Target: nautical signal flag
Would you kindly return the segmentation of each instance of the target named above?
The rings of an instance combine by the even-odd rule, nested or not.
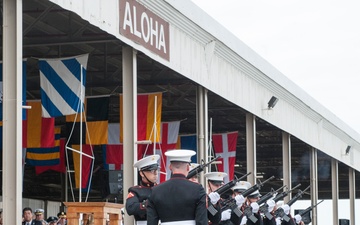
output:
[[[66,126],[70,145],[71,144],[80,144],[80,136],[82,137],[82,144],[101,145],[108,143],[108,122],[109,100],[109,96],[102,96],[100,97],[96,97],[86,98],[85,104],[86,112],[82,117],[84,122],[82,124],[82,134],[80,135],[80,118],[80,114],[74,114],[66,116]],[[86,118],[86,124],[85,121],[85,116]]]
[[[228,174],[229,175],[223,179],[225,183],[234,178],[234,169],[236,158],[236,149],[238,133],[237,131],[235,132],[224,133],[218,134],[213,134],[212,136],[214,149],[216,156],[221,154],[221,158],[219,159],[222,163],[218,165],[218,168],[220,172],[224,172]]]
[[[26,110],[26,120],[23,121],[23,148],[51,148],[55,146],[55,134],[54,130],[55,126],[55,118],[45,118],[41,116],[41,101],[28,101],[26,105],[31,106],[31,109]]]
[[[195,134],[186,134],[184,135],[180,135],[178,139],[177,145],[177,149],[185,149],[192,150],[196,152],[197,152],[197,135]],[[191,162],[196,163],[197,163],[197,154],[191,157]]]
[[[105,170],[122,170],[123,164],[123,146],[120,142],[120,127],[119,123],[111,123],[109,124],[108,125],[108,144],[106,145],[102,145],[103,164]]]
[[[102,145],[103,161],[105,171],[106,170],[122,170],[123,168],[123,145],[121,144],[111,144],[109,145]]]
[[[156,154],[160,155],[159,165],[160,163],[160,183],[166,181],[170,177],[169,162],[167,162],[167,158],[164,153],[169,150],[173,150],[176,149],[178,138],[179,131],[180,127],[180,121],[173,121],[169,122],[161,122],[161,138],[159,143],[156,143]],[[138,145],[138,159],[140,159],[147,155],[153,155],[154,144],[148,145]]]
[[[42,108],[43,107],[42,113],[43,117],[55,117],[73,114],[80,112],[84,109],[80,104],[84,102],[86,78],[86,69],[88,57],[88,54],[70,58],[44,59],[39,60],[41,95]]]
[[[56,131],[56,140],[54,143],[53,147],[43,148],[27,148],[26,153],[26,161],[27,165],[36,166],[51,166],[58,165],[60,162],[60,147],[61,149],[60,142],[60,138],[61,128],[57,126]]]
[[[81,178],[81,189],[84,191],[88,190],[91,179],[91,175],[93,168],[93,159],[85,155],[82,155],[82,159]],[[80,153],[75,151],[73,151],[73,160],[75,175],[75,182],[76,188],[80,188]],[[88,145],[82,145],[82,147],[81,151],[86,154],[90,156],[93,156],[92,146]],[[72,145],[72,148],[78,151],[80,151],[80,145]]]
[[[160,138],[160,129],[162,109],[162,93],[149,93],[145,94],[138,94],[137,99],[137,110],[138,136],[138,140],[149,140],[153,141],[155,133],[154,130],[154,122],[156,121],[156,142],[159,142]],[[120,142],[123,143],[123,95],[120,95]],[[156,112],[156,119],[154,118]],[[156,101],[156,106],[155,104]]]

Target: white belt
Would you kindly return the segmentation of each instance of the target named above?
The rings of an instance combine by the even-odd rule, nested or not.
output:
[[[183,221],[179,221],[165,222],[161,222],[161,225],[194,225],[196,224],[195,220],[187,220]]]
[[[147,225],[147,221],[146,220],[144,221],[136,221],[136,225]]]

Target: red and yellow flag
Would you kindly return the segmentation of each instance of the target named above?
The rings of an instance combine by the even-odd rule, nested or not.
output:
[[[41,111],[42,110],[40,101],[30,101],[26,104],[32,108],[26,111],[27,115],[26,117],[27,119],[23,121],[23,148],[36,148],[55,147],[55,134],[54,130],[55,124],[55,118],[43,118]]]
[[[147,94],[138,94],[137,99],[137,111],[138,109],[137,115],[138,131],[137,136],[138,134],[137,140],[149,140],[154,141],[154,116],[156,111],[156,142],[159,142],[160,138],[161,112],[162,114],[162,93],[149,93]],[[120,95],[120,142],[123,143],[123,97],[124,96]],[[156,106],[154,105],[156,100]]]

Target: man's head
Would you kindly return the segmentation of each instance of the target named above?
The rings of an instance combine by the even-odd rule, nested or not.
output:
[[[52,216],[48,217],[49,218],[45,221],[49,224],[47,225],[56,225],[58,220],[58,218],[53,216]]]
[[[206,173],[204,176],[207,178],[209,186],[209,191],[211,192],[215,191],[219,188],[224,184],[224,179],[227,175],[226,173],[220,172],[208,172],[210,173]]]
[[[143,183],[148,184],[146,183],[152,184],[156,183],[158,176],[159,165],[158,162],[160,156],[158,155],[149,155],[151,156],[147,156],[142,159],[138,161],[134,164],[134,167],[138,168],[139,172],[140,175]]]
[[[238,181],[232,189],[235,195],[242,194],[243,192],[251,187],[251,184],[249,182],[245,181],[239,181],[239,183]]]
[[[261,195],[257,189],[256,191],[255,191],[249,195],[247,197],[250,203],[258,201],[261,196]]]
[[[184,150],[181,149],[177,150],[173,150],[165,152],[165,154],[167,157],[170,163],[170,169],[175,175],[175,173],[179,173],[185,175],[186,177],[190,169],[190,167],[191,157],[196,154],[196,152],[192,150]]]
[[[44,218],[44,209],[36,209],[34,213],[35,213],[35,219],[38,220],[43,220]]]
[[[25,207],[23,210],[23,217],[25,222],[29,222],[31,221],[33,217],[32,210],[30,207]]]
[[[59,224],[65,224],[66,223],[66,219],[67,217],[65,212],[59,212],[57,215],[57,216],[59,219],[58,225]]]

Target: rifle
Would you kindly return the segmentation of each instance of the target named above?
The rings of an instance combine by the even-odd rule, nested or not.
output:
[[[216,192],[220,195],[224,193],[236,185],[237,181],[238,182],[252,173],[250,172],[246,174],[239,178],[238,179],[235,175],[235,179],[234,179],[231,181],[230,181],[219,188],[214,192]]]
[[[253,185],[252,187],[246,190],[242,193],[243,197],[246,197],[255,191],[260,189],[264,184],[271,180],[275,178],[274,175],[263,182],[261,182],[258,184]],[[243,214],[254,223],[256,223],[258,219],[255,217],[252,211],[252,207],[250,206],[249,206],[245,208]],[[259,204],[261,204],[266,201],[273,196],[271,195],[265,195],[267,199],[263,198],[262,197],[262,202],[258,202],[261,200],[260,198],[257,202]]]
[[[274,199],[273,198],[274,202],[276,202],[284,198],[285,197],[291,192],[298,187],[302,185],[300,184],[297,185],[293,188],[289,190],[285,191],[284,191],[281,193],[276,195]],[[268,213],[268,205],[266,202],[265,204],[261,206],[259,210],[261,213],[265,214],[265,215],[270,221],[273,217],[272,215],[269,211]]]
[[[252,173],[250,172],[246,174],[239,178],[238,179],[235,175],[235,179],[231,181],[230,181],[216,190],[215,192],[216,192],[220,195],[224,193],[236,185],[237,181],[238,182]],[[212,204],[209,204],[208,209],[208,210],[213,216],[218,212]]]
[[[319,202],[313,206],[310,206],[304,210],[303,210],[298,214],[301,216],[302,216],[308,213],[309,212],[318,205],[324,201],[325,200],[323,200]]]
[[[310,184],[307,188],[302,191],[301,190],[297,193],[295,197],[293,197],[290,201],[286,203],[289,207],[290,206],[295,203],[298,199],[300,199],[305,192],[306,191],[310,188]],[[287,216],[284,211],[283,208],[278,208],[274,213],[276,217],[280,217],[287,222],[289,222],[290,218],[290,217]]]
[[[191,170],[188,174],[186,178],[189,179],[196,175],[200,173],[204,170],[204,168],[208,166],[213,162],[222,156],[219,155],[218,156],[206,163],[205,164],[202,160],[202,164],[201,164],[195,168]]]
[[[300,199],[305,192],[310,188],[310,184],[306,189],[302,191],[301,190],[295,195],[296,196],[292,198],[287,204],[290,206],[295,203],[298,199]]]

